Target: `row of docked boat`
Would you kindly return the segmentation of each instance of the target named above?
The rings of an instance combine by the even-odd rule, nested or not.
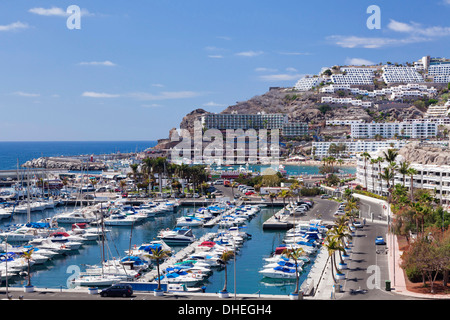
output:
[[[310,220],[309,223],[299,224],[287,231],[282,244],[276,248],[272,256],[264,259],[266,263],[259,272],[261,274],[267,278],[292,280],[290,279],[296,279],[296,272],[302,273],[304,264],[310,262],[311,258],[316,254],[322,243],[325,235],[328,229],[323,225],[321,220]],[[299,248],[303,250],[303,255],[296,261],[286,255],[286,250],[294,250]]]
[[[230,227],[232,228],[215,233],[213,237],[207,241],[203,241],[199,244],[195,246],[194,250],[182,260],[166,265],[162,272],[159,279],[161,283],[168,284],[181,284],[187,287],[186,291],[199,291],[203,289],[200,287],[192,288],[198,285],[204,284],[208,277],[212,275],[214,270],[223,267],[226,262],[222,260],[224,252],[230,251],[236,253],[239,251],[245,241],[252,236],[244,232],[238,227]],[[156,277],[155,281],[159,280]]]
[[[156,216],[171,212],[175,212],[179,205],[178,201],[170,201],[166,200],[156,201],[149,201],[137,206],[128,205],[122,200],[109,204],[102,203],[92,206],[76,209],[70,212],[60,214],[55,216],[53,220],[58,223],[81,223],[100,224],[103,217],[104,226],[131,226],[142,221],[147,218]]]
[[[178,218],[177,223],[177,227],[202,227],[208,225],[212,226],[210,222],[214,220],[219,227],[231,227],[245,224],[250,219],[256,215],[260,210],[259,206],[246,205],[236,206],[229,204],[220,206],[216,205],[204,208],[201,208],[194,212]]]
[[[71,253],[75,253],[87,242],[99,239],[105,233],[100,231],[95,227],[91,227],[84,224],[73,225],[71,230],[67,231],[63,228],[52,228],[48,222],[37,222],[21,225],[8,226],[17,230],[11,230],[1,233],[0,235],[5,241],[0,244],[0,270],[3,281],[7,277],[22,276],[26,267],[36,265],[42,265],[56,257]],[[29,258],[24,257],[29,254]],[[10,244],[15,242],[15,245]]]

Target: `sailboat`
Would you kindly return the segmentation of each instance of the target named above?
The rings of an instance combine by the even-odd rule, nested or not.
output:
[[[72,283],[76,286],[90,286],[88,287],[96,286],[103,287],[112,285],[125,280],[129,280],[130,276],[126,273],[111,272],[110,268],[105,269],[105,251],[104,218],[103,211],[101,208],[100,212],[101,216],[101,222],[102,234],[101,241],[102,245],[101,258],[101,266],[96,268],[90,267],[86,272],[82,274],[77,278],[72,280]]]

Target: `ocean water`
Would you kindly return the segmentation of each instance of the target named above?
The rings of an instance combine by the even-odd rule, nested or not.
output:
[[[41,157],[64,156],[89,155],[94,155],[118,153],[139,152],[156,145],[157,141],[74,141],[62,142],[58,141],[52,142],[42,141],[44,142],[0,142],[0,170],[13,170],[17,168],[17,161],[20,165],[29,160]]]
[[[262,224],[280,208],[273,208],[269,206],[261,209],[261,212],[248,222],[246,230],[252,237],[246,241],[239,251],[236,257],[236,270],[233,260],[229,261],[227,268],[228,281],[227,286],[229,292],[234,292],[234,284],[236,280],[236,292],[248,294],[267,294],[288,295],[295,287],[295,281],[268,280],[258,273],[265,263],[263,257],[269,257],[276,247],[280,245],[285,234],[284,230],[272,231],[262,231]],[[87,242],[78,250],[66,256],[59,256],[41,265],[32,267],[32,284],[37,287],[57,289],[62,288],[70,288],[69,278],[75,275],[74,270],[84,271],[87,265],[99,265],[101,258],[101,243]],[[173,228],[176,224],[176,218],[194,211],[195,207],[180,207],[176,213],[171,213],[147,219],[133,228],[127,227],[108,227],[111,231],[106,242],[105,251],[108,259],[113,257],[119,259],[125,255],[124,251],[129,249],[130,241],[132,245],[139,245],[155,239],[160,229]],[[224,287],[225,270],[214,269],[214,273],[202,284],[206,286],[206,292],[213,293],[219,292]],[[32,213],[31,219],[34,221],[51,216],[72,208],[59,208],[55,210],[46,210],[42,213]],[[26,214],[17,214],[12,219],[0,221],[0,228],[4,228],[7,224],[26,222]],[[218,226],[211,228],[193,228],[193,233],[198,237],[210,232],[217,232]],[[26,278],[15,277],[9,280],[11,286],[20,287],[26,284]],[[312,264],[310,262],[300,276],[300,284],[305,279]]]
[[[235,265],[233,259],[229,263],[227,269],[229,292],[234,292],[234,282],[238,293],[253,294],[268,294],[287,295],[294,290],[295,285],[294,281],[269,280],[261,276],[258,272],[264,265],[263,257],[268,257],[282,242],[285,231],[262,231],[263,224],[278,208],[269,207],[263,208],[260,213],[248,223],[246,232],[252,235],[251,239],[247,240],[237,255]],[[89,155],[95,155],[122,152],[122,153],[140,151],[157,144],[153,141],[125,141],[120,142],[0,142],[0,170],[11,170],[16,169],[17,161],[21,164],[31,159],[44,156],[68,156],[84,154]],[[95,242],[84,244],[79,250],[65,256],[59,256],[41,266],[32,266],[32,284],[38,287],[47,288],[67,288],[71,284],[67,282],[77,267],[82,272],[87,265],[99,265],[101,257],[101,245]],[[139,245],[155,239],[160,229],[173,228],[176,224],[176,218],[193,211],[194,207],[180,207],[176,213],[172,213],[148,219],[142,223],[135,226],[132,232],[129,227],[111,227],[111,232],[108,238],[106,250],[109,259],[115,256],[117,260],[123,257],[130,244]],[[219,292],[224,286],[225,270],[215,270],[212,276],[204,283],[207,292]],[[289,175],[318,174],[318,167],[289,165],[284,167]],[[48,218],[65,211],[74,209],[69,207],[59,207],[59,208],[31,214],[31,221],[37,221],[44,218]],[[4,229],[8,224],[26,223],[26,214],[16,214],[12,218],[0,220],[0,229]],[[194,234],[200,238],[204,233],[217,231],[217,226],[211,229],[193,228]],[[19,276],[9,280],[11,286],[22,286],[27,281]],[[300,282],[304,281],[312,264],[306,264],[300,278]],[[266,167],[256,166],[250,166],[251,171],[261,172]],[[354,174],[354,170],[342,168],[346,172]]]

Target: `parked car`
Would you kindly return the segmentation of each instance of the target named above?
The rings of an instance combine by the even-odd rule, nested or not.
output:
[[[133,294],[133,290],[131,286],[132,285],[116,284],[104,289],[100,292],[100,296],[103,297],[110,297],[114,296],[119,297],[129,297]]]
[[[353,224],[354,227],[357,228],[362,228],[363,226],[361,222],[359,221],[354,221]]]
[[[244,194],[248,196],[255,194],[253,191],[249,191]]]
[[[326,199],[330,198],[330,195],[326,194],[323,194],[323,196],[322,194],[320,198],[322,199]]]
[[[378,236],[377,238],[376,236],[375,243],[377,245],[385,245],[386,243],[383,237],[382,236]]]

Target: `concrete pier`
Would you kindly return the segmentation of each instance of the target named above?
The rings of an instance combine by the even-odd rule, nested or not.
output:
[[[182,261],[195,251],[195,250],[202,242],[212,240],[216,234],[214,233],[208,233],[203,236],[189,245],[185,247],[169,258],[160,265],[160,272],[171,266],[176,263]],[[149,272],[143,275],[137,282],[151,282],[157,278],[157,269],[155,265],[155,268]]]

